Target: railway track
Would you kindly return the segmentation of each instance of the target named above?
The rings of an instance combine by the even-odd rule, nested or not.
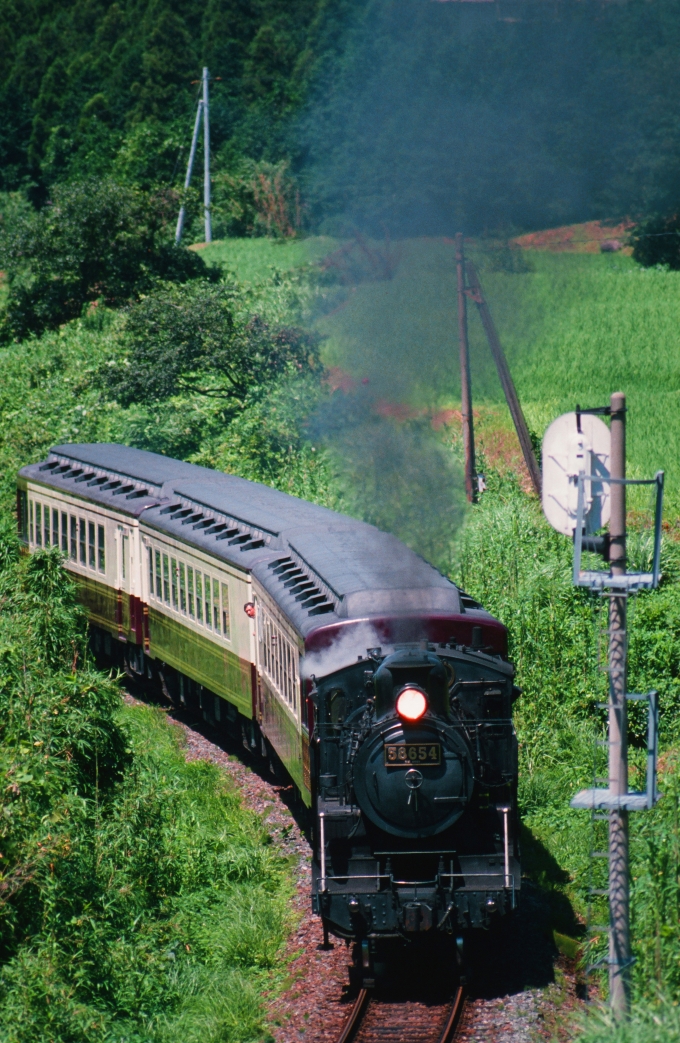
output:
[[[465,1005],[465,993],[463,987],[459,985],[451,1002],[447,1004],[428,1004],[410,1001],[396,1002],[379,999],[372,995],[373,990],[365,989],[361,990],[339,1037],[336,1043],[453,1043]]]

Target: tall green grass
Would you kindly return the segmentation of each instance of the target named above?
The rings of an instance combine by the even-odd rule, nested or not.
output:
[[[514,714],[520,743],[520,802],[525,830],[525,867],[552,900],[554,929],[580,938],[587,909],[589,885],[603,886],[607,880],[591,878],[590,848],[606,846],[606,836],[591,836],[590,815],[568,805],[577,790],[591,785],[598,755],[597,773],[607,775],[602,750],[596,751],[595,739],[604,737],[606,720],[596,703],[607,699],[606,676],[600,668],[607,647],[598,648],[606,619],[601,599],[571,584],[572,549],[568,541],[548,528],[535,501],[521,492],[513,480],[492,477],[491,488],[469,515],[459,541],[456,579],[509,626],[511,659],[516,663],[522,693]],[[630,606],[629,649],[629,687],[631,691],[660,690],[663,768],[659,786],[665,795],[653,811],[631,816],[633,978],[634,995],[643,1006],[660,991],[671,1002],[680,998],[680,763],[677,752],[680,741],[680,551],[670,540],[663,547],[664,583],[659,591],[639,595]],[[630,773],[632,788],[645,788],[646,718],[639,704],[630,714]],[[641,565],[635,554],[646,554],[646,548],[631,540],[631,568]],[[584,953],[586,962],[603,953],[605,938],[601,935],[594,948]],[[593,910],[597,924],[607,922],[606,905]],[[670,1029],[658,1040],[675,1039]],[[594,1026],[593,1041],[605,1030]],[[653,1014],[640,1014],[640,1026]],[[639,1037],[621,1035],[621,1041]]]
[[[264,1030],[260,991],[269,983],[290,924],[289,899],[292,885],[287,864],[272,846],[258,817],[244,810],[231,781],[213,764],[185,761],[176,733],[157,710],[123,705],[117,685],[88,667],[83,617],[57,551],[41,552],[20,563],[13,538],[5,532],[0,543],[0,661],[0,1040],[4,1043],[105,1043],[135,1041],[223,1043],[261,1039]]]

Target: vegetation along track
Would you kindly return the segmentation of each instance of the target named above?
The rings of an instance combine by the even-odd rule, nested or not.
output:
[[[451,1003],[433,1005],[411,1001],[395,1002],[374,998],[372,991],[364,988],[360,992],[337,1043],[453,1043],[465,1004],[465,994],[462,986],[458,986]]]

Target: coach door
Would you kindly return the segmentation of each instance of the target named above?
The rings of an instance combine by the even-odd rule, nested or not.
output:
[[[120,640],[127,640],[127,635],[130,628],[130,601],[131,577],[131,542],[129,529],[119,525],[117,529],[117,566],[118,572],[117,581],[117,605],[116,620],[118,627],[118,635]]]

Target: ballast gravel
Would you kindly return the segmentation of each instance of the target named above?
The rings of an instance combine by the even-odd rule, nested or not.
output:
[[[350,948],[335,938],[325,949],[321,921],[310,910],[311,852],[309,843],[292,812],[295,798],[294,788],[258,774],[238,757],[238,747],[229,748],[202,722],[187,723],[174,713],[168,714],[184,735],[187,760],[204,759],[219,765],[234,782],[246,807],[260,815],[276,845],[294,861],[296,889],[294,907],[299,916],[298,926],[287,942],[288,982],[284,990],[267,998],[269,1038],[277,1043],[335,1043],[353,1004],[354,995],[349,988]],[[522,915],[505,952],[487,962],[484,980],[477,982],[469,997],[456,1037],[457,1043],[541,1043],[546,1040],[573,1038],[570,1028],[574,1013],[582,1008],[577,979],[572,966],[555,952],[547,930],[546,912],[537,893],[526,887]]]

